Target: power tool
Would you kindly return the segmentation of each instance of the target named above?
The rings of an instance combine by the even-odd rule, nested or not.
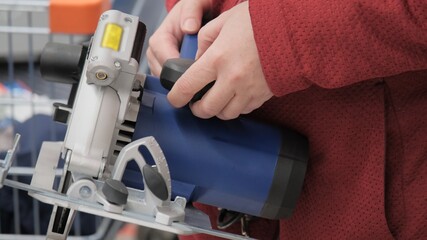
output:
[[[213,229],[208,217],[192,206],[191,202],[198,202],[253,216],[275,219],[290,217],[295,207],[303,184],[308,158],[308,141],[306,137],[292,130],[270,125],[242,116],[234,120],[224,121],[216,118],[200,119],[194,116],[188,107],[175,109],[167,102],[166,93],[194,61],[197,39],[193,36],[185,37],[181,50],[181,58],[168,60],[163,67],[160,78],[138,72],[146,28],[139,18],[116,10],[109,10],[101,15],[95,34],[87,45],[68,45],[56,43],[48,43],[43,51],[40,62],[42,77],[48,80],[72,85],[68,103],[55,103],[54,120],[68,125],[64,142],[43,142],[30,187],[18,185],[9,180],[4,180],[5,184],[25,189],[38,200],[54,205],[52,216],[47,235],[48,239],[66,239],[76,210],[184,235],[203,233],[230,239],[240,239],[245,237]],[[63,173],[58,187],[54,187],[55,169],[62,165]],[[210,86],[206,86],[192,101],[200,99]]]

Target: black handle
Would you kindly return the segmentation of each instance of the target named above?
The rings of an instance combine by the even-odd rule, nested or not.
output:
[[[182,58],[177,58],[175,59],[170,59],[165,62],[162,69],[160,76],[160,81],[163,87],[169,90],[171,90],[176,81],[180,78],[185,71],[195,62],[195,60]],[[213,86],[215,81],[213,81],[205,86],[205,87],[195,94],[191,100],[191,102],[195,102],[201,99],[206,92]]]
[[[160,76],[160,80],[163,87],[170,91],[175,83],[182,75],[195,61],[194,59],[198,48],[198,43],[197,34],[192,35],[186,34],[183,38],[180,51],[180,58],[172,59],[167,60],[164,64]],[[214,85],[215,81],[208,84],[193,96],[190,102],[195,102],[201,99],[206,92]]]

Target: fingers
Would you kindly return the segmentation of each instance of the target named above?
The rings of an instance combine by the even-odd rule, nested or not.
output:
[[[198,101],[190,105],[190,107],[194,115],[201,118],[206,119],[216,116],[221,119],[226,120],[238,118],[240,114],[247,114],[260,107],[262,103],[270,98],[269,96],[266,96],[264,101],[260,102],[255,101],[253,94],[245,92],[236,92],[229,86],[229,82],[223,81],[216,81],[215,85],[205,95],[202,101]]]
[[[230,13],[229,12],[225,12],[213,20],[211,21],[201,28],[198,34],[198,49],[196,55],[196,59],[200,58],[201,55],[211,46],[214,41],[218,36],[220,32]]]
[[[211,61],[218,57],[211,53],[212,56],[207,56],[203,58],[199,58],[181,77],[175,84],[174,88],[168,93],[168,99],[173,106],[177,107],[181,107],[188,103],[195,94],[208,84],[216,79],[217,73],[215,70],[215,61]],[[220,84],[216,83],[215,84],[212,89],[222,89],[225,91],[211,90],[207,92],[205,97],[209,100],[203,100],[203,105],[196,103],[194,104],[193,109],[203,109],[198,116],[204,118],[211,117],[213,113],[217,113],[222,110],[223,106],[233,97],[233,93],[228,91],[229,87],[223,87],[219,88]],[[198,54],[199,56],[209,48],[218,35],[229,13],[225,13],[213,20],[200,30],[198,38]],[[215,99],[213,101],[208,99]],[[197,110],[193,112],[198,112]]]
[[[158,61],[157,61],[152,52],[151,48],[148,48],[146,52],[147,59],[148,61],[148,65],[150,69],[152,75],[156,76],[160,76],[161,71],[162,67]]]
[[[147,52],[147,57],[150,69],[153,74],[158,76],[161,71],[161,67],[166,60],[172,58],[179,58],[179,46],[185,33],[194,33],[199,30],[204,12],[208,12],[211,7],[211,0],[180,0],[174,7],[154,34],[149,38],[149,46]]]
[[[241,112],[242,113],[251,99],[237,95],[225,106],[225,107],[222,111],[216,114],[217,117],[224,120],[234,119],[240,116]]]
[[[168,94],[167,97],[170,103],[175,107],[182,107],[188,103],[198,91],[211,82],[215,80],[216,74],[210,66],[204,59],[200,59],[193,64],[176,82],[171,90]]]
[[[237,118],[241,114],[249,113],[260,106],[273,96],[264,76],[253,35],[250,16],[247,1],[229,10],[210,22],[199,31],[197,60],[177,81],[167,97],[173,107],[182,107],[188,103],[195,94],[211,82],[216,82],[201,100],[189,105],[195,116],[206,119],[215,116],[224,120]],[[185,19],[191,18],[195,16],[190,14]]]
[[[146,54],[149,66],[151,71],[154,75],[159,76],[161,69],[161,67],[166,60],[171,58],[175,58],[179,57],[179,49],[178,51],[179,42],[183,35],[179,30],[175,29],[174,25],[170,23],[177,18],[177,14],[171,13],[158,29],[149,39],[149,44]]]
[[[180,23],[182,31],[187,34],[194,34],[200,29],[203,16],[204,12],[208,9],[210,9],[211,5],[210,1],[190,1],[186,0],[188,1],[182,1],[181,14]]]
[[[159,36],[153,35],[149,40],[149,46],[147,49],[147,57],[149,66],[151,71],[155,76],[159,76],[162,68],[163,63],[168,59],[173,58],[179,58],[178,41],[176,37],[166,33]]]
[[[221,68],[221,63],[224,58],[224,54],[217,54],[223,51],[223,42],[214,42],[217,38],[221,30],[229,15],[226,11],[219,17],[213,20],[206,25],[199,31],[198,40],[198,59],[183,75],[176,83],[174,87],[168,95],[168,99],[173,106],[177,107],[181,107],[188,103],[194,95],[210,82],[216,80],[215,84],[205,95],[201,100],[196,102],[191,105],[191,109],[193,114],[201,118],[209,118],[215,116],[221,117],[225,119],[230,119],[238,117],[245,107],[249,100],[247,100],[239,96],[236,97],[235,86],[230,85],[228,71],[224,71],[222,79],[218,74],[218,68]]]
[[[235,98],[235,93],[232,88],[229,87],[227,83],[220,80],[217,80],[214,85],[204,96],[201,100],[196,102],[191,105],[191,109],[194,115],[201,118],[207,119],[217,115],[222,112],[225,106],[230,103],[231,100]]]

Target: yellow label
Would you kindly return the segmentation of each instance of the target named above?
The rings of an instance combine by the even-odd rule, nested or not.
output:
[[[103,47],[112,49],[116,51],[120,50],[119,49],[123,31],[122,27],[116,24],[110,23],[106,25],[101,45]]]

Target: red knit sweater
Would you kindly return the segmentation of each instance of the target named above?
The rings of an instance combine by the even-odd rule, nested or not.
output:
[[[288,220],[270,221],[259,219],[250,222],[249,229],[250,236],[261,239],[325,239],[427,239],[427,0],[391,0],[387,1],[343,0],[320,1],[316,0],[250,0],[249,5],[254,33],[264,73],[269,85],[275,96],[251,115],[273,123],[291,127],[308,136],[310,143],[310,159],[302,194],[292,217]],[[224,11],[240,1],[234,0],[216,1],[217,10]],[[198,206],[212,215],[211,221],[215,223],[216,208]],[[185,239],[217,239],[199,234]],[[230,230],[239,234],[240,226],[236,225]],[[175,1],[168,1],[168,7],[172,7]]]

